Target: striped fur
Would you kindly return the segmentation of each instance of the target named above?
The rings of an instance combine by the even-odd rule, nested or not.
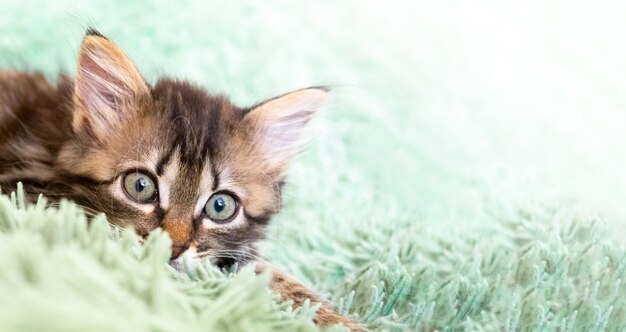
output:
[[[281,191],[286,166],[298,150],[300,132],[324,102],[327,90],[319,88],[304,89],[275,98],[251,108],[241,108],[234,105],[225,97],[212,95],[191,83],[165,78],[150,86],[143,80],[130,60],[110,41],[95,31],[88,31],[80,48],[76,78],[61,75],[55,84],[49,83],[41,74],[0,70],[0,185],[5,192],[14,189],[17,181],[22,181],[31,201],[41,192],[53,202],[66,198],[74,201],[92,213],[105,213],[111,223],[124,227],[133,227],[141,237],[160,226],[172,238],[172,257],[176,257],[189,248],[196,257],[211,257],[218,265],[243,264],[257,257],[255,243],[264,236],[266,225],[281,206]],[[142,204],[128,198],[123,189],[122,179],[125,174],[137,170],[150,174],[157,182],[158,198],[154,203]],[[233,221],[221,224],[213,222],[201,211],[211,195],[217,192],[228,192],[238,198],[241,208]],[[318,319],[321,326],[348,320],[334,313]],[[298,304],[315,294],[308,292],[282,294]],[[305,289],[294,280],[286,289],[283,282],[276,290]],[[333,312],[325,306],[320,315]]]

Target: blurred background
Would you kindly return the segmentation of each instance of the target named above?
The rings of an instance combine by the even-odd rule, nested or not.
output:
[[[626,213],[626,30],[626,2],[606,1],[590,5],[583,1],[531,1],[516,3],[497,1],[318,1],[312,2],[266,1],[227,2],[223,1],[14,1],[0,0],[0,65],[42,71],[53,80],[59,71],[73,73],[76,53],[86,26],[94,26],[127,51],[149,83],[164,75],[193,80],[212,92],[228,94],[239,105],[249,105],[279,93],[308,86],[325,84],[334,87],[333,101],[319,121],[312,147],[293,165],[284,209],[273,227],[271,239],[287,246],[295,235],[305,241],[324,241],[325,236],[337,237],[359,231],[365,225],[392,225],[400,220],[449,229],[489,228],[492,209],[514,209],[519,205],[548,204],[576,208],[622,226]],[[264,249],[276,257],[289,254],[279,253],[271,243]]]
[[[621,246],[626,226],[626,1],[535,0],[516,2],[490,0],[386,1],[330,1],[99,0],[91,1],[0,0],[0,66],[42,71],[53,81],[60,71],[74,74],[77,51],[86,28],[93,25],[127,52],[150,84],[165,75],[194,81],[214,93],[226,94],[243,107],[288,91],[315,85],[330,85],[334,92],[329,106],[316,121],[309,148],[290,168],[283,211],[272,221],[268,238],[261,246],[262,255],[333,301],[343,312],[357,315],[368,328],[386,330],[537,330],[556,329],[621,330],[625,325],[624,250]],[[137,316],[115,297],[117,292],[95,294],[100,277],[118,290],[119,273],[83,264],[80,269],[58,269],[86,250],[73,246],[41,264],[52,270],[41,270],[51,293],[30,283],[11,285],[20,278],[4,277],[4,298],[26,293],[16,310],[7,310],[4,321],[48,322],[45,314],[32,316],[31,312],[54,313],[80,308],[83,321],[92,324],[88,317],[123,323],[110,317],[129,315],[128,322],[152,321],[153,316]],[[177,313],[188,307],[173,301],[167,315],[159,315],[150,301],[146,311],[159,316],[156,322],[181,321]],[[22,254],[21,247],[31,249],[30,234],[21,242],[20,255],[0,256],[40,262],[35,255]],[[32,274],[28,264],[19,264],[5,271]],[[133,285],[144,283],[144,274],[125,274]],[[255,290],[233,278],[232,289]],[[241,305],[245,298],[229,300],[225,310]],[[599,219],[606,224],[601,229],[585,226]],[[50,293],[64,301],[41,302]]]

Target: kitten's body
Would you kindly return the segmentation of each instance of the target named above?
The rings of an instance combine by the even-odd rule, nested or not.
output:
[[[43,75],[0,70],[0,183],[5,191],[11,188],[21,179],[30,184],[51,182],[55,178],[55,174],[51,169],[54,163],[62,142],[67,141],[71,132],[71,110],[65,106],[67,100],[71,98],[71,82],[61,75],[56,86],[50,85]],[[56,191],[49,192],[52,196]]]
[[[245,263],[257,257],[255,242],[263,237],[270,218],[280,207],[280,197],[286,164],[294,156],[298,132],[324,100],[326,91],[316,88],[301,90],[270,100],[251,108],[238,108],[222,96],[211,96],[202,89],[186,82],[163,79],[151,87],[144,82],[128,58],[109,40],[94,31],[88,33],[81,48],[76,79],[60,76],[56,85],[50,85],[42,75],[0,70],[0,186],[4,192],[13,190],[16,181],[22,181],[28,194],[43,194],[53,201],[67,197],[94,213],[104,212],[112,223],[125,227],[132,226],[142,237],[159,226],[169,233],[173,243],[172,258],[186,251],[197,253],[197,257],[209,257],[219,264]],[[271,286],[284,297],[299,306],[306,297],[317,303],[322,301],[299,283],[277,271],[272,271],[274,277]],[[352,329],[359,329],[351,321],[337,314],[324,303],[316,318],[318,324],[327,325],[341,322]],[[233,214],[228,218],[220,219],[221,206],[208,204],[219,195],[231,200]],[[130,176],[141,176],[155,187],[154,198],[142,199],[143,182],[126,182]]]

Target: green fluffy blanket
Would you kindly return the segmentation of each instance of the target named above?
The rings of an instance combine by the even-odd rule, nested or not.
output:
[[[603,6],[535,1],[506,5],[499,1],[372,2],[346,1],[225,3],[216,1],[90,1],[32,1],[0,1],[0,66],[39,70],[53,79],[59,70],[73,71],[76,52],[86,25],[94,25],[129,53],[150,83],[163,74],[193,80],[214,92],[229,94],[237,104],[248,105],[273,95],[305,86],[327,84],[335,86],[332,103],[318,121],[312,145],[290,170],[283,211],[273,220],[268,239],[261,244],[261,252],[270,262],[294,274],[372,330],[593,331],[626,329],[625,251],[623,247],[626,191],[626,129],[625,58],[623,4],[617,1]],[[52,208],[24,205],[19,193],[0,197],[0,331],[212,331],[317,330],[311,321],[316,307],[306,306],[295,311],[267,289],[268,277],[246,268],[236,274],[223,273],[210,266],[188,267],[180,274],[167,266],[169,239],[157,231],[141,246],[133,234],[111,228],[101,216],[88,225],[85,215],[69,201]]]

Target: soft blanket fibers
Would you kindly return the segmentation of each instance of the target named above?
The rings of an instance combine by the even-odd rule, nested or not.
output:
[[[335,87],[334,100],[319,120],[311,148],[292,166],[283,211],[273,222],[268,239],[260,248],[265,257],[333,300],[343,312],[353,314],[372,330],[602,331],[626,329],[624,276],[626,255],[618,241],[624,239],[626,140],[626,86],[625,5],[620,0],[597,6],[575,1],[561,2],[531,1],[513,5],[498,1],[373,2],[349,1],[284,2],[150,1],[0,1],[0,65],[44,71],[52,80],[60,68],[73,72],[76,51],[86,25],[94,25],[128,52],[150,83],[162,74],[194,80],[214,92],[229,94],[238,104],[249,105],[271,95],[311,85],[329,84]],[[50,208],[23,205],[19,195],[0,198],[0,331],[211,331],[316,330],[310,321],[315,307],[292,312],[264,287],[268,280],[245,269],[236,275],[225,275],[209,266],[177,274],[167,266],[168,238],[156,233],[142,246],[131,233],[112,230],[101,216],[88,226],[84,214],[69,202]]]
[[[310,250],[327,252],[326,263],[307,267],[308,273],[318,276],[325,288],[331,291],[342,312],[356,314],[368,327],[395,330],[435,329],[508,330],[610,330],[626,326],[623,277],[626,271],[626,251],[610,244],[592,219],[578,217],[555,209],[533,209],[499,216],[500,228],[485,242],[482,235],[452,237],[421,232],[418,226],[400,220],[394,227],[401,227],[405,232],[396,232],[382,224],[376,232],[360,232],[342,241],[325,246],[319,243]],[[248,267],[235,275],[225,275],[211,266],[189,267],[181,274],[167,266],[170,241],[164,234],[155,231],[142,246],[132,232],[112,229],[101,216],[88,225],[85,216],[73,203],[64,202],[55,208],[45,208],[43,199],[35,206],[25,206],[19,196],[0,197],[0,298],[4,305],[0,313],[0,326],[3,331],[85,331],[133,331],[142,330],[173,331],[211,331],[316,330],[310,321],[315,309],[307,306],[292,312],[265,288],[269,279],[265,276],[256,277]],[[426,239],[416,241],[415,234],[422,233]]]

